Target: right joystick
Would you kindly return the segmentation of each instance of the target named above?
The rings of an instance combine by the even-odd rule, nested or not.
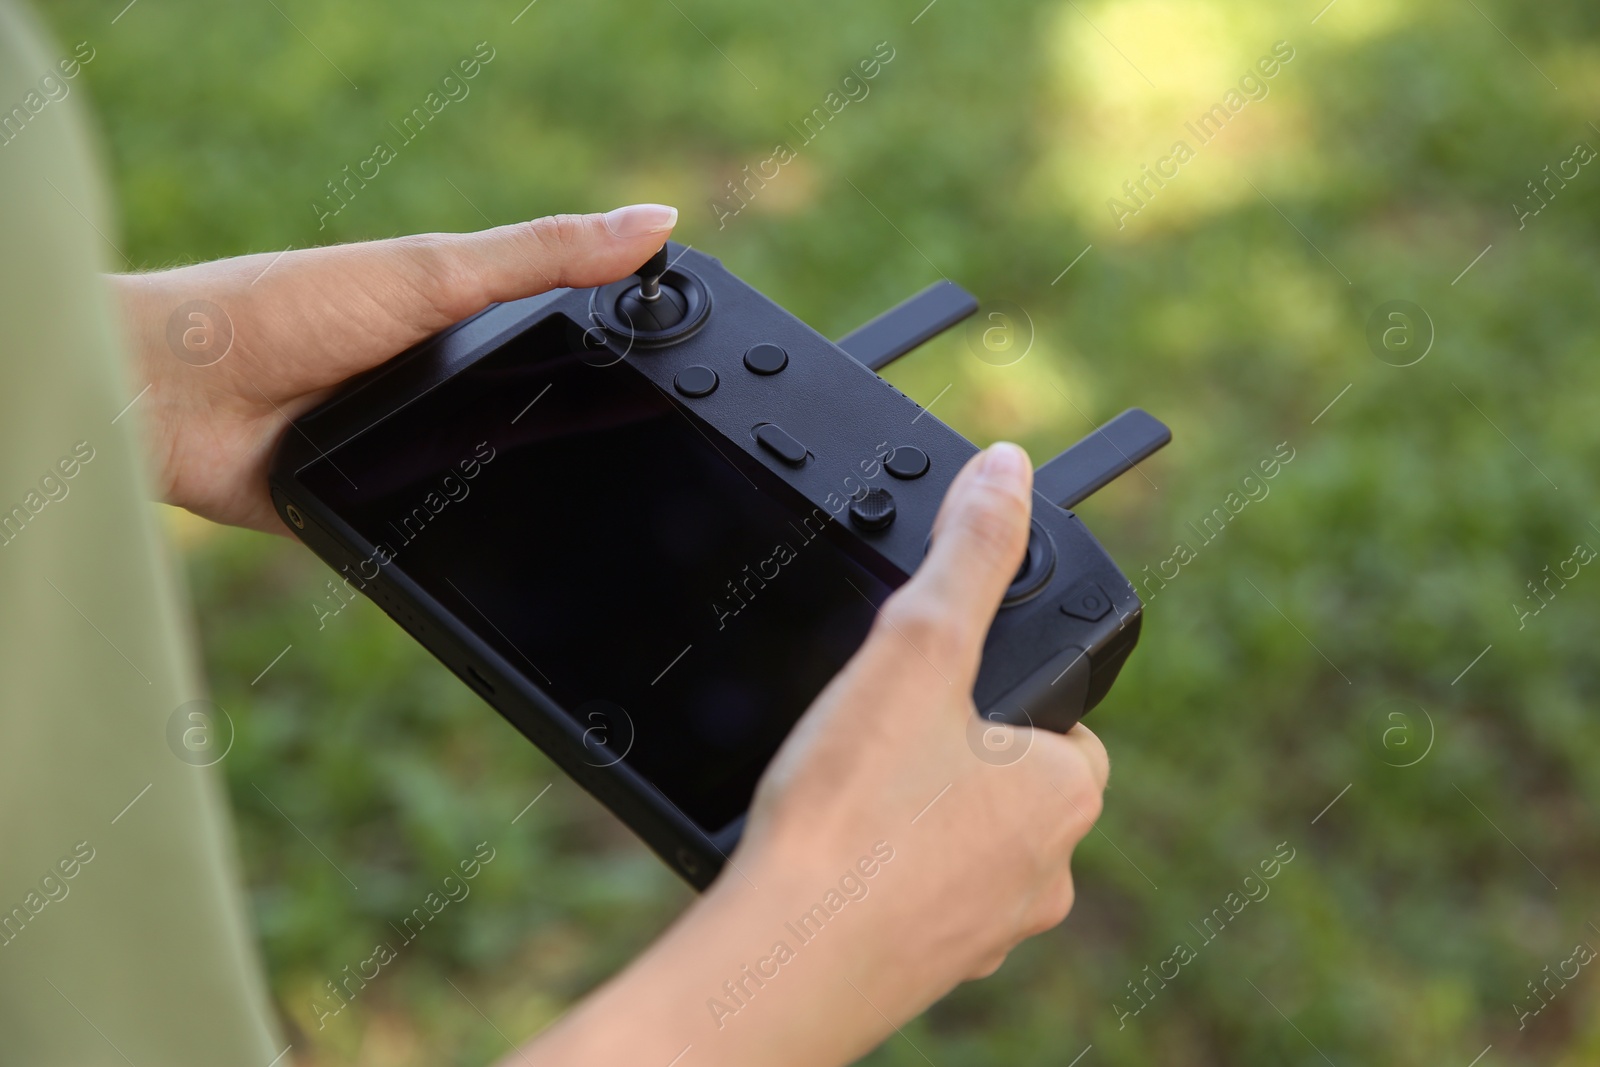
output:
[[[1003,600],[1003,605],[1011,605],[1028,599],[1040,591],[1049,581],[1055,570],[1055,548],[1049,536],[1037,521],[1031,521],[1030,526],[1029,541],[1021,564]]]
[[[661,280],[667,269],[668,247],[664,246],[634,273],[640,280],[638,285],[629,289],[618,298],[616,307],[618,315],[632,330],[650,332],[669,330],[684,320],[688,305],[686,297],[670,285],[664,285]]]

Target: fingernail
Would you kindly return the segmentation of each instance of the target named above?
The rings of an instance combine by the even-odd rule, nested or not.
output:
[[[982,480],[1012,492],[1020,496],[1027,494],[1031,477],[1031,468],[1027,454],[1021,447],[1009,442],[999,442],[990,446],[985,452],[979,471]]]
[[[603,216],[606,227],[615,236],[621,238],[631,238],[672,230],[678,218],[678,210],[674,207],[657,204],[635,204],[614,209]]]

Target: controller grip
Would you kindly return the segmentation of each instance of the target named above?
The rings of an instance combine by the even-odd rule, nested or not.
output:
[[[980,709],[982,717],[990,721],[1036,727],[1063,734],[1071,729],[1087,712],[1092,666],[1088,652],[1076,646],[1067,646],[1038,667],[1018,684]]]

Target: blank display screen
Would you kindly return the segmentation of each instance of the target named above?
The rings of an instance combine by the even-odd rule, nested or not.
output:
[[[303,483],[405,573],[554,699],[583,729],[592,764],[628,763],[705,831],[717,831],[746,810],[761,772],[804,709],[861,643],[881,602],[906,576],[839,530],[829,516],[664,397],[650,381],[609,353],[586,351],[571,320],[554,316],[299,473]]]

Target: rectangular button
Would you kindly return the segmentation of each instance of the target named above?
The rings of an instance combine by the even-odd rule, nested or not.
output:
[[[777,425],[768,423],[761,426],[756,432],[755,437],[761,445],[785,463],[795,467],[803,464],[808,453],[807,448]]]

